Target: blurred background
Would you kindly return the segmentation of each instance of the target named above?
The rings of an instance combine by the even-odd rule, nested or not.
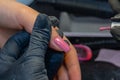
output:
[[[109,4],[108,0],[36,0],[31,4],[29,5],[33,8],[41,12],[41,13],[45,13],[51,16],[53,15],[60,19],[60,27],[62,31],[64,31],[67,36],[98,36],[110,36],[109,32],[108,31],[104,31],[100,32],[99,29],[102,26],[110,26],[111,24],[110,18],[116,13],[111,7],[110,2]]]
[[[99,29],[102,26],[109,26],[111,25],[111,21],[110,18],[114,16],[117,12],[119,8],[119,0],[86,0],[18,0],[18,1],[30,6],[31,7],[38,11],[42,13],[45,13],[50,16],[54,16],[53,15],[60,19],[60,22],[59,27],[60,27],[63,32],[64,30],[65,35],[68,36],[112,36],[109,33],[109,31],[104,31],[100,32]]]

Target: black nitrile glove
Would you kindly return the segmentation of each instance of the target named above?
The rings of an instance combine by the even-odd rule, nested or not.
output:
[[[24,36],[18,35],[16,36],[18,37],[14,37],[10,38],[3,48],[1,49],[0,54],[0,80],[48,80],[46,68],[45,70],[45,54],[47,50],[49,41],[50,40],[51,30],[51,25],[50,21],[46,15],[40,14],[37,18],[35,24],[30,38],[30,42],[27,40],[29,40],[28,33],[23,32],[22,35]],[[21,49],[22,49],[26,46],[27,42],[29,42],[29,46],[26,51],[22,54],[20,53]]]
[[[112,22],[110,31],[113,37],[119,42],[120,42],[120,14],[119,14],[115,15],[115,16],[111,18]]]

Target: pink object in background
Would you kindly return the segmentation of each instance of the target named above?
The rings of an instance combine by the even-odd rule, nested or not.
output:
[[[99,31],[100,29],[100,31],[109,30],[112,28],[108,26],[109,27],[100,27]]]
[[[79,62],[80,61],[87,61],[91,59],[92,57],[92,51],[88,46],[80,44],[74,44],[75,47],[77,51],[78,55]]]

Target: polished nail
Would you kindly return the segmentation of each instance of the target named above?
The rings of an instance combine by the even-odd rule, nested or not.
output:
[[[60,37],[56,37],[54,40],[55,44],[64,51],[67,52],[71,49],[70,48],[68,44]]]

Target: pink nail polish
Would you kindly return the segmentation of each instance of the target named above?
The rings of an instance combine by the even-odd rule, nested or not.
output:
[[[54,40],[55,44],[64,51],[67,52],[71,49],[70,48],[69,45],[65,42],[64,41],[62,38],[58,37],[57,36]]]

